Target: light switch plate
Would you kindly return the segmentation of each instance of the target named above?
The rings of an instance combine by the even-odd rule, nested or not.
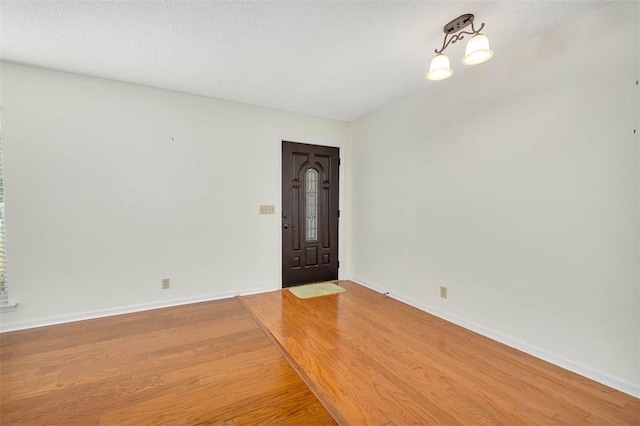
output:
[[[259,210],[260,214],[275,214],[275,205],[260,205],[260,209]]]

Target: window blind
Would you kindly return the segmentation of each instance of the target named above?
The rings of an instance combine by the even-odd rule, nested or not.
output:
[[[6,259],[5,254],[6,247],[5,224],[4,192],[3,165],[2,138],[2,134],[0,131],[0,305],[4,305],[8,304],[8,290],[6,284]]]

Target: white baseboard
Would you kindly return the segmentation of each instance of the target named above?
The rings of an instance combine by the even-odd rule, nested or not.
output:
[[[504,334],[487,328],[461,318],[445,313],[397,293],[390,293],[388,296],[421,310],[453,323],[467,329],[536,357],[560,367],[640,399],[640,385],[631,383],[619,378],[604,373],[592,368],[569,360]],[[351,275],[348,279],[380,293],[387,293],[389,290],[357,277]]]
[[[32,321],[28,321],[5,324],[0,324],[0,333],[40,327],[72,322],[105,317],[137,312],[202,302],[223,299],[243,295],[254,294],[276,290],[278,288],[270,287],[259,287],[240,292],[226,292],[207,295],[141,304],[131,305],[119,308],[105,309],[60,316],[46,318]]]

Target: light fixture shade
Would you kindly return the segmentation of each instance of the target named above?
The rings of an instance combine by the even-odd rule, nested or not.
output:
[[[430,64],[430,69],[426,76],[427,79],[436,81],[445,79],[450,77],[453,73],[453,71],[450,67],[450,61],[448,57],[444,54],[437,54],[432,60]]]
[[[493,56],[493,52],[489,46],[489,40],[485,35],[477,34],[469,40],[466,46],[465,55],[462,60],[463,64],[468,65],[473,65],[482,63],[488,61]]]

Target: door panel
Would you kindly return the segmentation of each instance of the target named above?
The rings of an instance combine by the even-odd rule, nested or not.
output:
[[[304,144],[282,141],[282,257],[283,287],[314,282],[338,279],[338,250],[339,148]]]

